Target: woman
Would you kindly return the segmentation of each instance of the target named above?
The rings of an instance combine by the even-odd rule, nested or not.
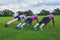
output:
[[[40,30],[43,30],[43,26],[47,25],[52,19],[52,21],[55,28],[54,16],[51,12],[50,14],[49,14],[45,17],[38,23],[34,26],[34,30],[36,30],[37,26],[40,25]]]
[[[34,19],[35,20],[38,22],[38,16],[37,15],[33,15],[31,16],[29,17],[31,18],[27,18],[24,23],[16,27],[22,29],[23,29],[23,26],[27,24],[30,24],[31,25]]]
[[[23,13],[22,15],[19,15],[16,17],[5,24],[5,27],[7,27],[14,22],[16,22],[18,20],[19,21],[20,20],[21,22],[21,18],[22,19],[26,20],[26,14]]]

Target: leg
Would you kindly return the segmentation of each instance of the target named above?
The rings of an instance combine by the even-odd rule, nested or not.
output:
[[[45,26],[45,25],[43,22],[40,27],[41,32],[43,29],[42,30],[43,26]]]
[[[43,28],[44,30],[46,26],[47,28],[47,24],[45,24]]]
[[[27,23],[23,23],[20,27],[22,30],[23,28],[23,26]]]
[[[39,24],[38,22],[34,27],[34,30],[36,30],[36,29]]]
[[[22,23],[19,23],[17,26],[17,30],[19,27]]]
[[[5,26],[8,27],[8,25],[18,20],[18,18],[12,20],[8,22],[7,22]]]
[[[17,18],[15,19],[14,19],[8,22],[7,24],[10,24],[18,20],[18,18]]]
[[[50,21],[49,17],[44,17],[46,18],[43,18],[41,22],[39,23],[41,23],[40,30],[44,30],[42,29],[43,27],[44,26]]]

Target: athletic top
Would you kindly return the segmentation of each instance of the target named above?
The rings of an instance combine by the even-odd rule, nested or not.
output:
[[[45,17],[49,17],[50,20],[53,20],[54,19],[54,15],[53,14],[49,14]]]
[[[35,15],[34,15],[30,17],[32,20],[37,20],[39,18]]]
[[[26,16],[24,15],[20,15],[18,16],[21,20],[22,19],[24,18],[26,21]]]

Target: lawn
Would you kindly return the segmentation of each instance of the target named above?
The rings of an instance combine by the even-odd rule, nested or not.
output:
[[[23,30],[20,30],[16,29],[16,25],[20,22],[18,21],[14,23],[10,24],[11,25],[7,28],[4,27],[4,24],[10,20],[14,18],[12,17],[0,17],[0,40],[60,40],[60,16],[55,16],[55,18],[56,28],[53,27],[52,22],[49,22],[47,26],[48,27],[44,27],[46,28],[42,31],[39,30],[39,29],[35,31],[33,29],[33,25],[37,24],[36,23],[36,21],[33,21],[32,26],[29,25],[29,24],[25,26]],[[45,16],[40,16],[39,19],[40,20]],[[23,20],[22,21],[23,23]]]

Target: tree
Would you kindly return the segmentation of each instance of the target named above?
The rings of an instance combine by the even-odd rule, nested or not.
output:
[[[32,14],[34,13],[30,10],[26,11],[23,12],[21,11],[16,12],[20,15],[23,13],[27,15],[28,16],[34,15]]]
[[[47,15],[49,12],[50,14],[50,12],[43,9],[38,15]]]
[[[13,11],[5,9],[4,11],[3,9],[4,15],[5,16],[11,16],[15,13]]]
[[[60,9],[58,8],[56,10],[55,8],[53,12],[54,14],[55,15],[60,15]]]
[[[0,16],[3,16],[4,15],[3,11],[0,11]]]
[[[29,16],[33,15],[33,12],[30,10],[26,11],[25,11],[28,17]]]
[[[20,15],[24,12],[21,11],[17,11],[18,15]]]

